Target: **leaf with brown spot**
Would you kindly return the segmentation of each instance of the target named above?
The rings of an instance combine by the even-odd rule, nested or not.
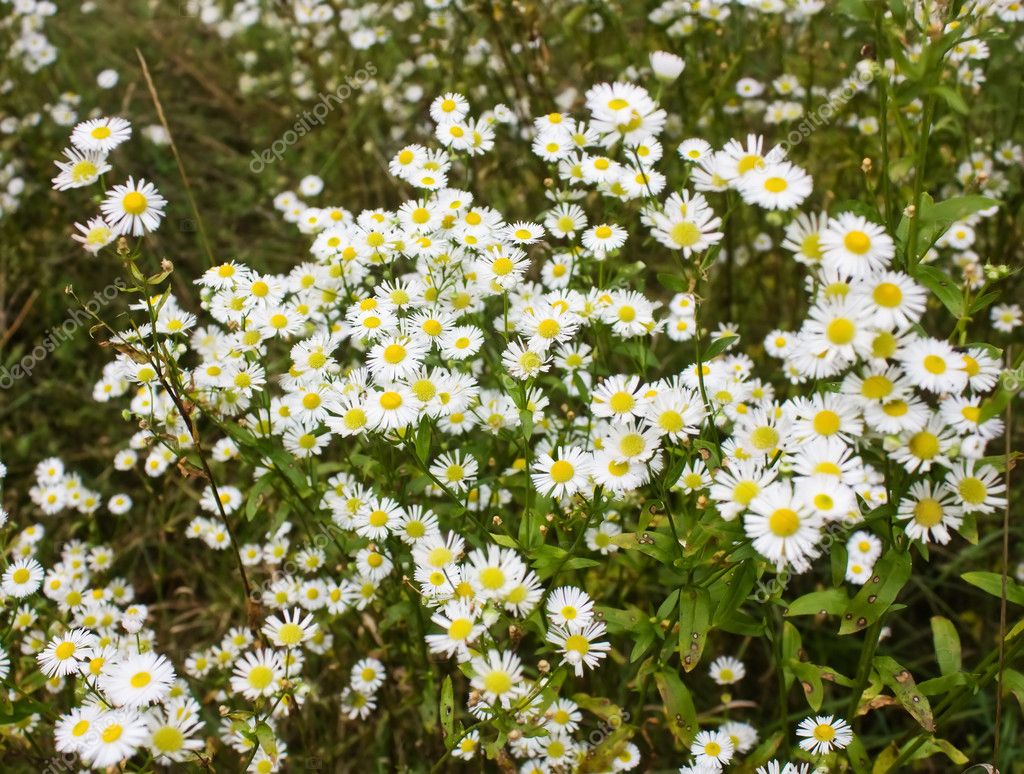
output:
[[[904,667],[890,657],[880,656],[873,659],[873,664],[884,684],[892,690],[896,699],[927,732],[935,732],[935,724],[930,704],[927,698],[918,688],[911,673]]]

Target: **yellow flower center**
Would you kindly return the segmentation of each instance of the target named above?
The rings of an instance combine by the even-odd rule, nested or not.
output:
[[[941,375],[946,371],[947,367],[945,360],[943,358],[936,355],[930,354],[925,357],[923,363],[925,369],[930,373],[934,375]]]
[[[609,400],[609,406],[614,412],[619,414],[628,412],[632,410],[635,404],[635,398],[629,393],[622,391],[618,391],[611,396]]]
[[[854,230],[846,234],[844,238],[844,246],[848,251],[858,255],[862,255],[870,249],[871,244],[870,239],[867,234],[862,231]]]
[[[893,384],[887,377],[880,375],[873,375],[864,379],[861,389],[861,393],[863,397],[875,400],[880,399],[890,394],[893,388]]]
[[[484,678],[483,682],[485,690],[497,696],[500,696],[510,691],[512,687],[512,678],[507,672],[496,670],[491,672]]]
[[[680,247],[690,247],[697,243],[701,237],[701,231],[694,223],[687,221],[683,221],[673,226],[669,235],[671,240]]]
[[[873,292],[873,300],[880,306],[888,308],[893,308],[898,306],[902,300],[902,292],[898,286],[892,283],[885,282],[878,285]]]
[[[303,630],[298,624],[288,622],[281,626],[278,631],[278,640],[283,644],[287,646],[292,646],[301,642],[303,637]]]
[[[939,453],[940,446],[938,437],[932,433],[927,431],[921,431],[914,435],[910,440],[908,446],[912,454],[919,459],[926,460],[933,458]]]
[[[72,179],[76,182],[82,182],[94,178],[97,173],[97,168],[94,163],[88,160],[81,160],[72,167],[71,174]]]
[[[848,344],[854,339],[856,332],[856,328],[853,322],[845,318],[837,318],[828,323],[826,330],[826,335],[829,341],[834,344],[840,346]]]
[[[790,508],[778,508],[769,516],[769,527],[773,534],[779,537],[790,537],[798,531],[800,524],[800,520],[798,514]]]
[[[987,495],[987,488],[984,482],[976,477],[965,477],[959,483],[957,488],[960,495],[964,501],[970,504],[977,505],[983,503]]]
[[[537,328],[537,331],[540,336],[547,339],[553,338],[560,333],[561,327],[559,323],[553,319],[549,318],[540,322]]]
[[[122,736],[123,728],[120,724],[111,724],[105,729],[101,735],[102,740],[104,743],[111,744],[117,741]]]
[[[182,749],[185,739],[183,733],[178,729],[173,726],[163,726],[154,732],[152,736],[152,744],[160,751],[166,753],[174,752]]]
[[[736,503],[743,505],[748,505],[759,492],[760,488],[757,484],[751,481],[741,481],[734,487],[732,498]]]
[[[250,670],[248,677],[248,681],[252,687],[258,690],[262,690],[269,686],[273,679],[273,671],[268,667],[264,665],[257,665]]]
[[[573,651],[583,655],[587,654],[591,648],[588,641],[582,634],[575,634],[568,637],[565,642],[565,649],[568,651]]]
[[[776,448],[780,440],[779,432],[771,426],[762,426],[755,429],[751,434],[750,438],[752,446],[756,449],[762,451]]]
[[[822,723],[816,726],[813,733],[815,739],[822,742],[831,742],[835,737],[835,730],[831,725]]]
[[[564,460],[558,460],[551,466],[550,473],[551,478],[557,483],[565,483],[572,479],[574,472],[574,466],[570,463]]]
[[[813,426],[816,433],[825,436],[835,434],[840,428],[840,418],[838,414],[830,410],[822,410],[816,415],[813,421]]]
[[[379,399],[379,403],[382,408],[389,411],[395,410],[402,405],[402,397],[398,392],[392,391],[387,391],[382,393]]]
[[[138,191],[133,191],[126,194],[122,200],[122,207],[128,214],[135,215],[139,215],[146,211],[148,203],[146,197]]]

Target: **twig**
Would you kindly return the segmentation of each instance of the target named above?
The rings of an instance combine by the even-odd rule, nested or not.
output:
[[[206,232],[203,220],[199,212],[192,190],[191,185],[162,108],[155,85],[152,79],[145,59],[140,50],[136,49],[137,56],[160,122],[165,131],[181,177],[192,212],[195,218],[199,234],[211,266],[215,263],[213,254]]]
[[[39,294],[38,288],[34,289],[11,324],[0,338],[0,350],[4,347],[23,322]]]

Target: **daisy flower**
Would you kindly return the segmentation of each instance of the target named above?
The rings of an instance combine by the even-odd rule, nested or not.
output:
[[[709,673],[712,679],[719,685],[731,685],[742,679],[746,673],[745,665],[736,658],[729,656],[721,656],[713,661],[709,668]]]
[[[375,693],[385,679],[386,673],[383,663],[374,658],[364,658],[353,665],[350,676],[352,688],[364,694],[371,695]]]
[[[692,163],[696,163],[708,157],[712,152],[712,146],[707,141],[700,138],[690,138],[681,142],[677,148],[678,155],[685,161]]]
[[[476,475],[478,468],[477,461],[470,455],[464,455],[458,451],[443,454],[430,466],[430,472],[440,481],[455,492],[463,492],[468,490]]]
[[[1000,480],[998,472],[991,466],[977,463],[973,460],[955,462],[953,467],[946,475],[944,481],[946,486],[955,496],[965,513],[991,513],[1006,506],[1006,484]]]
[[[93,731],[81,751],[81,756],[97,769],[105,769],[129,758],[144,744],[147,736],[147,727],[143,716],[129,710],[114,710],[102,713],[94,722]]]
[[[164,214],[164,208],[167,203],[153,184],[141,179],[137,182],[130,176],[126,184],[115,186],[105,194],[106,198],[101,204],[101,210],[107,223],[116,234],[139,236],[158,229]]]
[[[248,699],[253,700],[262,696],[267,697],[274,695],[280,688],[280,683],[284,676],[284,667],[280,653],[263,648],[245,654],[235,662],[231,679],[231,692],[243,695]]]
[[[430,634],[426,636],[427,645],[433,653],[442,653],[449,657],[456,654],[460,662],[468,661],[470,657],[468,646],[474,642],[486,629],[478,623],[478,616],[469,602],[462,600],[453,600],[446,603],[442,610],[431,617],[431,621],[443,630],[444,634]]]
[[[998,304],[993,306],[990,312],[990,317],[993,327],[997,330],[1004,333],[1012,333],[1015,329],[1021,325],[1024,314],[1019,304]]]
[[[85,663],[92,657],[98,638],[86,629],[78,628],[52,638],[45,648],[37,656],[40,668],[48,677],[66,676],[79,673]]]
[[[75,228],[80,233],[72,235],[72,239],[80,243],[87,252],[94,255],[103,247],[111,243],[116,235],[104,219],[97,217],[90,220],[85,224],[75,223]]]
[[[956,504],[952,493],[945,486],[935,485],[928,481],[917,481],[912,484],[907,496],[900,501],[897,512],[897,518],[906,521],[905,530],[910,538],[927,543],[933,540],[941,544],[947,544],[951,538],[949,530],[958,528],[962,523],[962,508]]]
[[[719,769],[729,762],[735,754],[735,749],[732,741],[728,734],[720,730],[705,730],[698,733],[691,745],[690,751],[695,757],[696,765],[714,767]]]
[[[99,177],[110,170],[111,166],[106,160],[106,154],[100,151],[82,151],[70,148],[63,151],[67,161],[56,161],[55,164],[61,172],[52,179],[54,189],[60,191],[87,186],[97,181]]]
[[[625,242],[628,236],[628,232],[616,224],[602,223],[584,230],[581,241],[586,249],[591,250],[600,261],[610,251],[620,248]]]
[[[587,224],[587,218],[582,208],[577,205],[569,203],[562,203],[550,210],[545,217],[544,225],[551,234],[558,238],[572,238],[578,232],[583,230]]]
[[[536,489],[545,495],[558,499],[569,496],[582,490],[586,485],[592,462],[589,454],[579,447],[565,447],[559,450],[557,459],[547,452],[538,455],[531,469],[531,478]]]
[[[594,602],[583,590],[572,586],[565,586],[554,589],[550,594],[546,604],[546,613],[552,625],[561,626],[575,625],[583,627],[589,624],[593,619],[593,612]]]
[[[753,541],[754,548],[778,567],[790,565],[799,573],[810,567],[809,559],[818,556],[817,543],[820,537],[821,519],[814,511],[796,497],[790,484],[777,482],[767,487],[750,502],[750,512],[744,518],[744,530]]]
[[[32,557],[21,557],[12,562],[3,573],[2,582],[2,589],[4,594],[16,598],[24,598],[36,592],[42,584],[45,572],[42,566]]]
[[[114,706],[138,708],[162,701],[167,697],[176,678],[173,667],[166,657],[150,652],[152,651],[129,656],[110,665],[100,676],[99,685],[103,692]]]
[[[921,337],[907,343],[899,355],[899,359],[908,380],[916,386],[934,393],[952,393],[959,394],[967,386],[968,378],[963,356],[947,343],[941,340]]]
[[[604,636],[606,628],[603,622],[595,621],[584,625],[571,623],[566,626],[553,625],[548,631],[546,638],[563,656],[563,662],[573,666],[576,676],[583,676],[584,666],[594,669],[606,655],[610,647],[609,643],[600,641],[600,638]]]
[[[827,270],[837,270],[849,276],[863,277],[886,269],[895,255],[895,246],[893,241],[885,232],[882,226],[869,221],[864,217],[845,211],[829,221],[828,225],[821,235],[821,247],[823,254],[823,264]]]
[[[825,754],[834,749],[842,749],[848,746],[853,738],[852,730],[846,721],[830,715],[824,716],[808,717],[799,723],[795,734],[803,739],[799,743],[801,748],[813,754]]]
[[[591,392],[591,410],[595,417],[607,418],[615,422],[627,422],[633,419],[639,419],[647,409],[649,399],[646,394],[646,387],[642,385],[638,376],[615,375],[606,379]]]
[[[789,162],[780,162],[759,168],[740,178],[738,185],[739,192],[744,201],[768,210],[791,210],[800,205],[812,192],[813,182],[811,176],[799,167]]]
[[[263,634],[277,647],[294,648],[314,637],[318,628],[311,615],[307,614],[303,617],[303,611],[296,609],[284,612],[281,619],[274,615],[268,617],[262,629]]]
[[[472,687],[480,692],[489,704],[498,704],[507,709],[526,689],[523,679],[521,660],[513,652],[491,649],[486,654],[475,657],[471,663],[473,675],[471,682]]]
[[[378,392],[372,393],[368,396],[365,406],[365,410],[370,426],[383,431],[392,430],[405,427],[416,421],[418,414],[417,401],[415,395],[408,387],[398,384],[393,384]]]
[[[80,150],[107,153],[131,137],[132,131],[131,124],[125,119],[118,117],[106,117],[97,119],[91,119],[80,123],[74,127],[71,137],[72,144]]]
[[[530,379],[550,369],[547,352],[540,352],[532,349],[521,341],[512,341],[508,345],[502,355],[502,365],[512,378],[520,380]]]
[[[670,52],[660,50],[652,52],[649,56],[651,68],[656,78],[661,81],[668,83],[676,80],[681,74],[685,67],[685,61],[677,55]]]

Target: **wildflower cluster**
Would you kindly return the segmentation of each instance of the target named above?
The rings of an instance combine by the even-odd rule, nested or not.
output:
[[[71,132],[50,185],[73,208],[79,258],[121,272],[126,311],[91,315],[109,358],[91,389],[96,403],[120,408],[131,435],[115,442],[95,492],[56,456],[39,463],[15,521],[0,511],[3,556],[0,679],[50,692],[55,713],[11,695],[21,719],[2,727],[14,744],[34,743],[51,714],[53,747],[88,768],[188,765],[265,772],[292,769],[325,750],[342,757],[371,736],[418,736],[389,763],[446,770],[468,763],[524,772],[613,772],[679,766],[693,774],[738,770],[768,774],[892,770],[933,754],[968,760],[939,730],[968,691],[980,692],[1024,642],[1002,615],[997,652],[968,672],[948,604],[926,584],[951,573],[1005,603],[1024,593],[1008,576],[944,569],[1009,523],[1010,405],[1022,308],[1006,290],[1015,271],[1006,235],[1020,202],[1022,145],[1012,137],[981,144],[947,133],[967,96],[981,94],[993,53],[1022,50],[1004,32],[1024,19],[1018,2],[841,4],[878,46],[835,73],[771,68],[745,55],[721,64],[705,43],[757,24],[812,38],[829,4],[814,0],[664,2],[645,12],[666,46],[604,76],[530,69],[556,34],[601,35],[613,19],[595,6],[555,2],[573,20],[512,49],[478,34],[464,4],[222,3],[188,0],[183,9],[239,59],[240,94],[287,94],[305,103],[343,77],[343,50],[389,52],[407,32],[413,53],[404,65],[375,68],[355,101],[381,100],[391,124],[357,149],[380,165],[371,202],[319,165],[276,168],[278,186],[259,208],[293,252],[225,251],[201,234],[210,262],[191,275],[165,258],[167,198],[139,172],[108,186],[121,146],[141,133],[158,146],[169,141],[165,123],[139,132],[128,119],[84,109],[71,92],[11,125],[13,134],[45,116]],[[913,579],[927,597],[939,677],[915,680],[932,665],[893,646],[900,594]],[[831,122],[858,158],[831,170],[811,152],[811,133]],[[437,74],[441,46],[455,46],[481,75],[466,86]],[[865,731],[883,708],[910,728],[898,741]],[[16,209],[19,168],[2,166],[0,212]],[[925,175],[932,134],[943,136],[941,186]],[[137,557],[116,551],[111,536],[131,519]],[[180,651],[157,652],[166,629],[189,633]],[[188,203],[201,230],[204,218],[174,147]],[[113,569],[132,564],[150,583],[141,592]],[[186,596],[202,621],[181,621]],[[159,542],[157,569],[142,542]],[[110,70],[97,83],[113,89],[120,77]],[[503,9],[480,20],[501,27]],[[724,93],[702,95],[710,78]],[[433,72],[429,93],[416,77]]]

